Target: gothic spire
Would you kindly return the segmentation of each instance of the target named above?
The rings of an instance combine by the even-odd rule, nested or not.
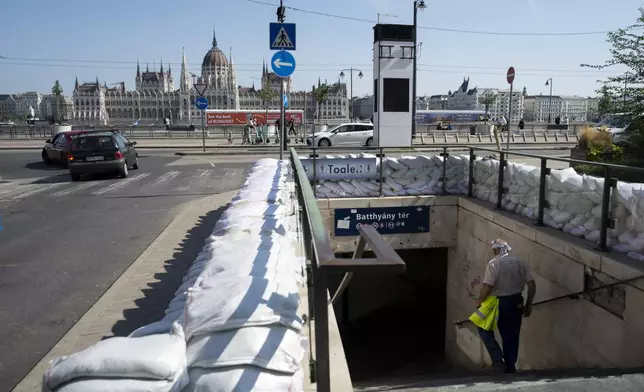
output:
[[[217,42],[215,29],[213,26],[213,37],[212,46],[213,48],[217,47]]]
[[[74,90],[77,91],[79,88],[79,84],[78,79],[76,76],[75,82],[75,86]]]
[[[97,75],[96,79],[96,83],[95,81],[96,87],[98,87],[100,86],[99,80]]]
[[[150,64],[146,63],[146,72],[149,72],[149,65]]]
[[[171,76],[171,63],[168,63],[168,76]]]
[[[139,77],[141,76],[140,73],[140,66],[138,58],[137,60],[137,75],[135,76]]]
[[[162,74],[164,73],[163,62],[161,58],[160,67],[160,73]]]

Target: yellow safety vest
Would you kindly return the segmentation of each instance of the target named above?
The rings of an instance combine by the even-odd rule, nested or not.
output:
[[[495,296],[488,296],[481,304],[477,311],[472,314],[469,318],[470,321],[478,327],[488,331],[495,330],[497,326],[499,310],[499,299]]]

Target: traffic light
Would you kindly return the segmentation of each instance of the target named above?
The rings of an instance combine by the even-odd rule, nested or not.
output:
[[[286,7],[284,6],[279,6],[277,9],[277,18],[279,23],[284,23],[286,14]]]

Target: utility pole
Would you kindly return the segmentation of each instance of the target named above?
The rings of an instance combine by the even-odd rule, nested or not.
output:
[[[354,104],[353,89],[353,73],[354,71],[359,72],[358,76],[361,80],[363,76],[363,74],[362,70],[352,68],[346,69],[345,69],[341,71],[340,76],[343,79],[345,75],[344,71],[350,72],[350,80],[351,84],[350,89],[350,93],[351,113],[351,121],[353,122],[355,118]]]
[[[280,98],[281,102],[280,107],[280,128],[279,133],[280,143],[280,160],[283,160],[283,156],[284,152],[287,148],[286,144],[285,123],[284,91],[284,82],[283,77],[280,81]],[[284,24],[285,20],[286,9],[283,4],[283,0],[280,0],[280,5],[277,10],[277,21]]]
[[[419,8],[422,12],[426,7],[425,0],[416,0],[413,4],[414,7],[413,20],[414,50],[413,51],[413,76],[412,99],[412,125],[411,123],[412,145],[413,143],[413,139],[416,134],[416,112],[417,78],[417,51],[418,47],[417,30],[417,15]]]
[[[552,100],[553,84],[553,80],[554,79],[550,78],[546,81],[546,86],[550,86],[549,100],[548,115],[548,123],[551,123],[552,105]]]

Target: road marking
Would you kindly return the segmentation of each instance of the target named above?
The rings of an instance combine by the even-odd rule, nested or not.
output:
[[[210,161],[210,165],[213,167],[215,167],[215,164],[211,162]]]
[[[63,185],[67,183],[52,183],[48,184],[30,184],[37,186],[33,189],[27,191],[23,193],[16,194],[15,193],[13,197],[16,199],[22,199],[47,190],[51,190],[53,188]]]
[[[144,173],[131,177],[115,182],[108,186],[92,193],[92,195],[98,196],[124,187],[137,180],[142,179],[150,175],[149,173]]]
[[[169,172],[162,174],[155,182],[150,185],[150,187],[153,187],[170,180],[182,173],[179,171],[169,171]]]
[[[202,177],[210,175],[211,171],[212,170],[202,169],[197,169],[196,172],[195,177],[197,177],[202,178]]]
[[[54,197],[59,197],[66,196],[79,191],[84,190],[97,185],[100,183],[96,181],[92,181],[94,182],[89,182],[82,184],[66,189],[56,192],[51,195]]]

